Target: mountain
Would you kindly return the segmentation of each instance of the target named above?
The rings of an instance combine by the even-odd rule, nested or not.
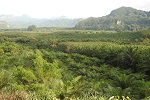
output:
[[[0,21],[0,29],[5,29],[10,27],[8,23],[4,21]]]
[[[75,27],[76,24],[79,23],[80,20],[83,20],[81,19],[76,19],[62,18],[59,18],[55,19],[50,19],[39,24],[40,27]]]
[[[38,27],[75,27],[75,25],[82,19],[70,19],[64,16],[55,18],[44,19],[40,19],[32,18],[27,15],[18,16],[10,15],[0,15],[0,21],[5,22],[10,26],[8,27],[0,27],[3,28],[26,28],[31,25],[36,25]]]
[[[109,15],[97,18],[92,18],[94,17],[88,18],[79,22],[75,27],[75,29],[81,29],[98,30],[108,30],[125,31],[134,31],[146,29],[150,29],[150,12],[139,10],[129,7],[120,7],[120,8],[113,10]]]
[[[123,17],[121,18],[128,17],[133,17],[140,18],[147,17],[147,15],[145,11],[137,10],[133,8],[129,7],[121,7],[117,9],[112,11],[109,15],[109,16],[116,17]]]

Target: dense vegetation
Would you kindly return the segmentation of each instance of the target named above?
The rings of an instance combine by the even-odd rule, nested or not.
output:
[[[150,12],[143,11],[134,9],[129,7],[122,7],[112,11],[109,15],[103,17],[95,18],[91,17],[81,21],[77,24],[75,28],[78,29],[82,29],[82,30],[86,29],[91,30],[108,30],[125,31],[132,31],[143,30],[143,29],[145,30],[150,29]]]
[[[25,31],[6,31],[0,32],[0,95],[0,99],[7,99],[12,100],[16,99],[23,100],[36,100],[34,99],[43,100],[50,100],[58,98],[61,100],[65,99],[65,100],[69,99],[78,100],[108,100],[109,97],[114,96],[127,96],[134,100],[149,100],[150,96],[150,31],[144,31],[120,33],[111,31],[110,32],[102,31],[90,31],[62,30],[58,31],[50,31],[38,32],[34,31],[29,32]]]

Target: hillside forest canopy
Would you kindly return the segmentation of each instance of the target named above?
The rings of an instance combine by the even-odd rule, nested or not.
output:
[[[93,17],[85,19],[76,24],[75,28],[78,29],[85,30],[83,29],[88,30],[107,30],[124,31],[133,31],[146,30],[150,29],[150,12],[146,11],[139,10],[129,7],[120,7],[120,8],[113,10],[109,15],[101,17],[95,18]]]

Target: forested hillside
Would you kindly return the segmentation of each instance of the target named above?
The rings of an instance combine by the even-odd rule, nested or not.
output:
[[[92,31],[62,30],[54,30],[52,31],[29,31],[4,31],[0,32],[0,99],[3,100],[108,100],[109,98],[114,96],[120,100],[150,100],[150,31],[126,32],[120,32]]]
[[[102,17],[96,18],[90,17],[92,18],[88,18],[79,22],[75,27],[76,29],[80,29],[85,30],[83,29],[94,30],[108,30],[125,31],[130,31],[145,30],[150,29],[150,12],[138,10],[135,9],[130,7],[122,7],[112,11],[109,15]]]

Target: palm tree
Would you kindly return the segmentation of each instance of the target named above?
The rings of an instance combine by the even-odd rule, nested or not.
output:
[[[137,81],[134,76],[133,74],[128,75],[124,74],[119,74],[121,75],[116,75],[114,78],[113,82],[112,82],[114,86],[115,88],[116,86],[115,90],[118,91],[119,94],[117,94],[121,96],[124,95],[130,96],[132,91],[132,87],[137,83]]]

